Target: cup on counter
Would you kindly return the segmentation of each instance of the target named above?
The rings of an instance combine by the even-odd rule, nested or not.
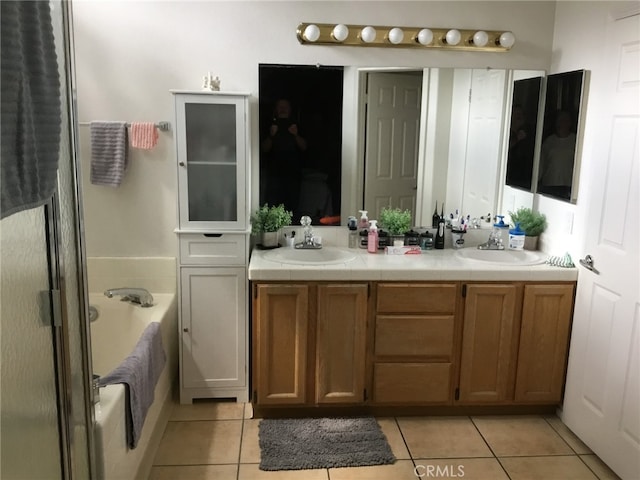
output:
[[[464,247],[464,231],[460,231],[452,230],[451,234],[452,244],[453,248],[459,249]]]

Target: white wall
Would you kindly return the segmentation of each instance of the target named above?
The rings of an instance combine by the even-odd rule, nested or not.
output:
[[[251,103],[252,152],[258,152],[257,112],[258,63],[273,63],[419,67],[423,66],[534,69],[547,69],[549,65],[555,2],[436,1],[416,2],[389,1],[379,2],[266,2],[78,1],[73,4],[79,121],[104,120],[149,121],[174,120],[170,89],[200,89],[203,74],[210,70],[221,77],[223,90],[250,91],[254,96]],[[80,133],[87,246],[88,256],[175,256],[175,239],[172,231],[176,224],[174,147],[171,134],[161,134],[159,147],[150,152],[132,152],[130,171],[119,189],[89,185],[88,181],[90,152],[88,127],[80,127]],[[296,25],[303,21],[388,25],[502,29],[511,29],[517,38],[516,46],[508,53],[481,53],[345,47],[301,46],[295,37]],[[355,132],[345,136],[345,151],[355,151]],[[257,191],[254,187],[253,203],[257,204]],[[345,93],[345,101],[349,102],[349,88]],[[356,162],[346,155],[343,161]],[[252,163],[258,162],[254,153]]]

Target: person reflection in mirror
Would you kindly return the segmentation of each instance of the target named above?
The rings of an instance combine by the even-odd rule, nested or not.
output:
[[[562,198],[570,199],[576,142],[576,134],[573,128],[574,123],[572,115],[568,111],[560,110],[555,115],[554,132],[543,141],[541,152],[540,181],[540,191]]]
[[[535,140],[534,128],[528,124],[524,108],[520,105],[514,105],[512,109],[509,142],[507,169],[507,184],[512,186],[524,188],[529,190],[531,187]]]
[[[298,208],[303,158],[303,154],[307,149],[307,142],[300,134],[298,124],[292,116],[292,108],[289,100],[281,98],[275,104],[273,119],[268,132],[262,143],[262,150],[268,157],[264,174],[266,175],[265,190],[266,201],[270,204],[277,205],[283,203],[288,210],[292,210],[296,219],[299,215]]]

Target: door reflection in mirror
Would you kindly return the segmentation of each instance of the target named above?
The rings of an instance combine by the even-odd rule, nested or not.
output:
[[[282,204],[293,213],[294,225],[303,214],[310,216],[313,224],[340,224],[341,188],[341,170],[343,78],[343,67],[308,66],[302,65],[272,65],[260,64],[259,69],[259,120],[261,149],[260,154],[260,180],[259,203]]]
[[[584,70],[548,75],[547,80],[543,132],[538,179],[538,192],[560,199],[570,201],[576,200],[573,178],[576,164],[576,141],[584,81]]]
[[[509,131],[506,177],[506,185],[530,191],[532,187],[536,132],[537,128],[538,108],[540,99],[541,77],[537,77],[514,81],[511,116]]]

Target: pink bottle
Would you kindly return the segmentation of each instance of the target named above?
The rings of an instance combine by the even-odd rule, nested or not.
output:
[[[367,249],[369,253],[377,253],[379,241],[378,240],[378,235],[377,220],[371,220],[369,229],[368,238]]]

